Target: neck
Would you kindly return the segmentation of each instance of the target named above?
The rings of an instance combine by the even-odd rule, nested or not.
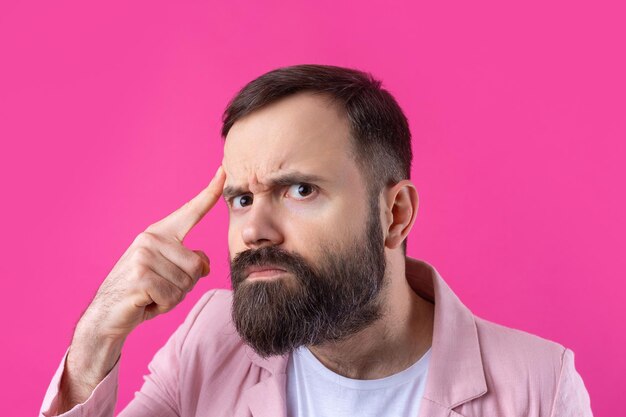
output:
[[[410,366],[423,356],[432,344],[434,305],[416,294],[411,288],[406,280],[404,254],[388,260],[388,276],[389,284],[383,294],[383,317],[365,329],[340,342],[329,342],[309,347],[310,351],[328,368],[334,372],[353,379],[379,379],[399,372]]]

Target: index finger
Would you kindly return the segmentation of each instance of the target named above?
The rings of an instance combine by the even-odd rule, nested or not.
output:
[[[208,186],[181,207],[163,219],[149,226],[147,230],[159,234],[173,237],[182,242],[184,238],[188,233],[204,216],[216,203],[221,196],[226,176],[221,164]]]

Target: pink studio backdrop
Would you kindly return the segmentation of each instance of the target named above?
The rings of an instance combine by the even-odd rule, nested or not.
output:
[[[137,234],[184,203],[207,184],[221,159],[220,116],[229,98],[247,81],[275,67],[301,63],[324,63],[361,68],[380,78],[407,112],[413,133],[415,158],[412,176],[421,198],[418,218],[409,239],[409,254],[433,263],[464,302],[481,317],[562,343],[576,352],[576,366],[587,384],[595,415],[612,415],[622,408],[625,365],[624,194],[626,121],[625,42],[624,10],[619,2],[528,1],[512,3],[482,0],[470,2],[241,2],[156,2],[4,1],[0,6],[0,175],[2,193],[0,282],[2,330],[0,369],[4,416],[36,415],[49,381],[69,343],[75,323],[107,274]],[[148,362],[204,292],[215,287],[229,288],[226,237],[228,218],[223,201],[187,236],[187,247],[204,250],[212,259],[213,270],[175,310],[140,326],[129,338],[123,350],[118,412],[141,386]]]

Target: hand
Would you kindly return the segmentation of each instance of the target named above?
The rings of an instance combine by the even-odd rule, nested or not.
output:
[[[107,276],[77,326],[77,332],[80,328],[85,329],[84,333],[99,340],[116,341],[123,340],[137,325],[158,315],[169,311],[181,302],[189,291],[194,287],[200,277],[206,276],[210,270],[210,260],[201,250],[189,250],[182,243],[188,233],[216,203],[221,195],[225,179],[224,169],[220,166],[210,184],[191,200],[163,219],[151,225],[143,232],[138,235]]]
[[[71,409],[77,404],[85,403],[97,385],[110,371],[120,356],[122,347],[126,338],[134,328],[142,322],[169,311],[182,301],[187,293],[193,288],[199,278],[208,274],[210,269],[209,258],[200,250],[190,250],[183,246],[183,240],[187,234],[217,202],[222,193],[226,176],[221,165],[210,184],[191,200],[165,218],[151,225],[143,232],[138,235],[107,276],[87,309],[77,324],[68,353],[66,364],[60,383],[57,415]]]

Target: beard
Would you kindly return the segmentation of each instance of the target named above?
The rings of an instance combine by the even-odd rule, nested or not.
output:
[[[242,340],[263,358],[284,354],[304,345],[308,346],[340,341],[364,329],[382,317],[382,306],[381,293],[387,282],[385,278],[386,266],[384,243],[377,199],[370,206],[369,218],[363,234],[349,239],[349,243],[343,247],[337,244],[321,245],[319,259],[314,266],[297,253],[287,251],[276,246],[267,246],[240,252],[230,263],[233,300],[231,310],[232,320]],[[274,265],[287,271],[279,277],[268,280],[246,279],[246,267]]]

